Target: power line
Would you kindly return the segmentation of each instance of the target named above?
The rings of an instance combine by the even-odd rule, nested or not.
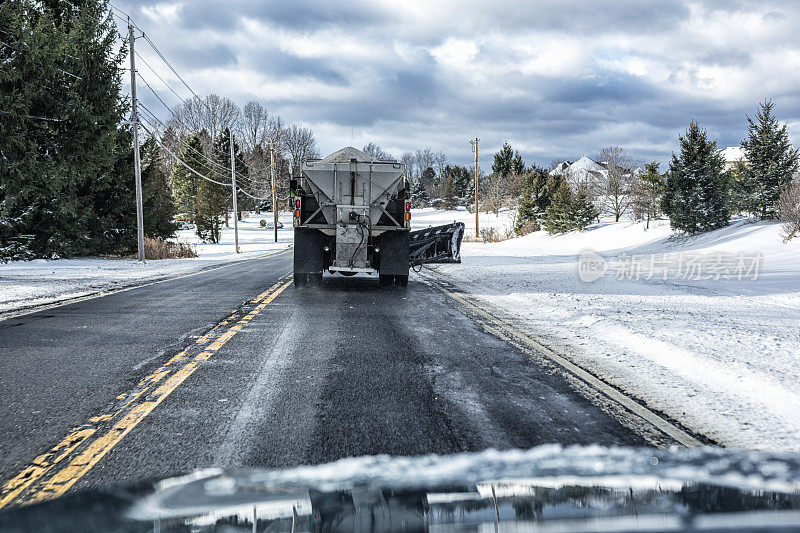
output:
[[[208,103],[197,94],[180,75],[155,44],[144,31],[135,24],[131,19],[130,24],[142,32],[142,36],[170,70],[190,92],[196,100],[200,103],[210,112],[212,111]],[[138,58],[143,61],[148,68],[177,97],[183,102],[185,101],[152,67],[147,61],[142,58],[140,54],[135,53]],[[170,108],[142,76],[137,72],[139,77],[156,97],[163,106],[170,112],[171,116],[175,116]],[[187,144],[184,139],[183,143],[188,147],[203,157],[217,167],[227,172],[231,172],[231,170],[217,163],[212,159]],[[253,187],[255,184],[251,179],[236,172],[236,177],[243,180],[246,185]],[[241,187],[237,187],[242,193],[254,199],[267,199],[270,197],[259,197],[249,193]],[[151,111],[142,105],[149,115],[153,118],[160,124],[165,127],[164,123]],[[238,161],[246,167],[248,166],[242,159],[234,154],[233,162]],[[115,6],[109,4],[112,9],[118,11],[130,19],[129,15]],[[159,141],[159,144],[167,150],[173,157],[178,158]],[[150,124],[153,129],[159,129]],[[183,161],[180,162],[189,168]]]
[[[208,181],[219,185],[228,187],[232,187],[232,184],[228,183],[223,183],[212,179],[205,176],[197,171],[185,162],[162,143],[160,139],[143,124],[141,124],[142,128],[153,137],[160,147],[166,151],[179,162],[192,172],[203,179]]]
[[[14,116],[33,120],[37,120],[55,122],[64,122],[64,119],[58,119],[46,117],[31,115],[19,115],[6,111],[0,110],[0,115]]]
[[[171,85],[164,80],[153,68],[138,52],[135,52],[137,57],[141,60],[156,77],[177,97],[182,104],[185,99],[178,94],[171,86]],[[164,104],[167,109],[170,110],[169,106]],[[140,76],[142,74],[138,73]]]

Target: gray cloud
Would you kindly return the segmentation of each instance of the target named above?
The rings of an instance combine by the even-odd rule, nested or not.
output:
[[[131,13],[199,92],[224,94],[242,103],[255,96],[288,122],[302,121],[327,136],[319,139],[323,152],[351,142],[351,135],[400,151],[427,146],[445,150],[457,163],[470,160],[469,137],[482,137],[487,166],[493,149],[510,139],[530,162],[545,164],[554,156],[575,158],[613,143],[636,148],[636,155],[666,161],[690,120],[699,120],[724,145],[738,144],[745,132],[745,119],[766,96],[775,99],[780,120],[800,123],[800,47],[793,29],[800,21],[800,4],[787,0],[766,0],[759,3],[731,0],[619,0],[612,3],[575,0],[525,2],[464,0],[443,8],[437,3],[412,3],[402,9],[369,1],[319,2],[308,0],[254,2],[242,0],[181,2],[117,0],[114,4]],[[209,72],[241,73],[235,86],[225,83],[225,76],[202,74]]]

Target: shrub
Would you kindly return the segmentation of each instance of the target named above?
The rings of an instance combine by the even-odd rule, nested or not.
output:
[[[192,258],[197,257],[196,252],[190,247],[181,243],[170,242],[155,238],[145,237],[144,242],[145,259],[163,259],[186,258]]]

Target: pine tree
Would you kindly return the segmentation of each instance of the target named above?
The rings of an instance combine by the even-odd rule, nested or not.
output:
[[[229,128],[225,128],[214,140],[212,150],[212,159],[219,165],[216,175],[218,181],[225,183],[231,182],[230,170],[223,171],[219,168],[232,169],[230,143],[231,136]],[[234,156],[236,159],[236,171],[237,175],[246,179],[249,174],[249,170],[245,164],[243,155],[239,144],[234,137]],[[241,220],[241,210],[248,204],[250,199],[239,190],[237,197],[238,218]]]
[[[755,216],[761,212],[761,206],[758,200],[758,195],[754,193],[759,189],[759,185],[755,177],[754,173],[747,168],[747,164],[743,161],[736,161],[733,166],[728,172],[730,186],[729,203],[731,211],[735,213],[744,213]]]
[[[661,198],[664,192],[665,182],[665,177],[658,171],[660,163],[654,161],[645,165],[645,170],[639,174],[634,189],[634,210],[642,216],[646,221],[646,229],[649,229],[650,220],[658,217],[660,210]]]
[[[413,182],[411,189],[411,199],[415,207],[419,207],[427,205],[429,198],[426,190],[424,185],[421,180],[417,180]]]
[[[181,152],[178,159],[173,163],[172,180],[176,209],[179,214],[194,224],[197,214],[197,197],[201,178],[191,171],[187,166],[208,177],[209,166],[204,153],[202,141],[198,135],[191,135],[186,139],[184,148]]]
[[[695,233],[723,227],[729,223],[727,174],[723,172],[724,162],[715,142],[708,140],[707,132],[692,120],[686,135],[679,138],[681,148],[679,156],[673,155],[665,187],[665,192],[662,202],[662,210],[669,216],[671,228],[688,233]]]
[[[135,229],[135,214],[127,197],[133,176],[119,171],[127,166],[116,159],[125,151],[119,141],[126,134],[117,128],[126,110],[126,102],[120,97],[121,75],[120,63],[127,49],[116,50],[116,32],[105,0],[64,0],[57,2],[20,1],[4,2],[0,11],[0,27],[5,45],[0,52],[0,109],[7,113],[0,122],[0,151],[6,164],[0,166],[0,243],[3,255],[48,257],[120,252],[129,246],[131,229]]]
[[[750,206],[755,206],[757,214],[763,219],[772,219],[776,217],[778,200],[781,192],[791,181],[798,168],[798,152],[790,143],[786,124],[780,125],[773,114],[774,103],[768,99],[759,105],[755,121],[748,116],[748,137],[741,144],[747,160],[744,181],[747,186],[755,186],[746,195],[745,203]]]
[[[573,200],[572,195],[566,182],[562,180],[553,195],[550,203],[546,210],[546,214],[544,226],[546,231],[551,234],[560,234],[574,229],[574,221],[572,217],[574,213],[572,208]]]
[[[196,233],[202,239],[207,242],[218,243],[220,239],[221,229],[228,205],[231,192],[229,188],[207,180],[201,179],[199,184],[197,198]]]
[[[164,156],[152,137],[145,141],[141,148],[141,157],[142,167],[141,171],[142,181],[143,210],[145,235],[156,238],[165,239],[173,236],[178,227],[173,220],[175,213],[175,207],[163,163]]]
[[[515,231],[519,236],[532,231],[538,231],[541,227],[548,206],[550,202],[550,196],[547,185],[548,176],[546,170],[534,166],[526,175],[524,181],[517,211]]]
[[[452,173],[447,173],[446,172],[442,189],[442,193],[443,207],[446,209],[453,209],[457,204],[455,196],[455,181]]]
[[[503,146],[494,156],[494,161],[492,167],[492,173],[505,179],[509,174],[520,174],[524,173],[525,169],[524,161],[518,152],[512,149],[508,142],[504,142]]]
[[[583,230],[591,224],[595,222],[600,214],[598,209],[590,199],[586,183],[580,183],[578,190],[570,204],[567,218],[571,224],[571,229]]]
[[[452,180],[453,193],[454,197],[462,201],[467,199],[474,191],[473,174],[465,167],[457,165],[453,166],[447,165],[444,170],[445,182],[449,176]]]

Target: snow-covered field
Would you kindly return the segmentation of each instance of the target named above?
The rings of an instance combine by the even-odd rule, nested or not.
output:
[[[600,223],[584,231],[554,237],[542,232],[493,244],[463,243],[461,265],[437,265],[432,268],[454,279],[459,286],[515,317],[534,334],[542,336],[575,362],[700,433],[728,446],[760,449],[800,451],[800,240],[783,243],[777,223],[738,221],[723,229],[690,238],[674,239],[666,221],[656,221],[647,232],[641,222]],[[581,252],[593,251],[584,255],[582,275],[577,272]],[[581,280],[601,276],[593,282]]]
[[[475,214],[468,212],[463,206],[453,210],[437,210],[433,208],[413,209],[411,215],[412,230],[422,229],[432,226],[436,226],[462,221],[465,225],[465,237],[474,240],[475,232]],[[499,216],[492,213],[479,212],[479,229],[494,228],[502,235],[513,225],[514,211],[502,210]]]
[[[240,223],[239,230],[240,254],[234,254],[234,236],[232,227],[223,229],[220,244],[201,244],[193,230],[180,230],[176,236],[178,241],[192,245],[198,254],[197,258],[183,259],[149,260],[141,264],[136,259],[112,258],[81,258],[75,259],[20,261],[0,264],[0,315],[20,309],[117,289],[159,279],[191,273],[215,266],[256,257],[266,252],[284,249],[292,245],[293,235],[290,213],[282,214],[280,218],[285,227],[279,230],[278,243],[273,242],[274,237],[273,230],[261,228],[259,223],[262,218],[271,223],[272,213],[259,215],[251,215]]]

